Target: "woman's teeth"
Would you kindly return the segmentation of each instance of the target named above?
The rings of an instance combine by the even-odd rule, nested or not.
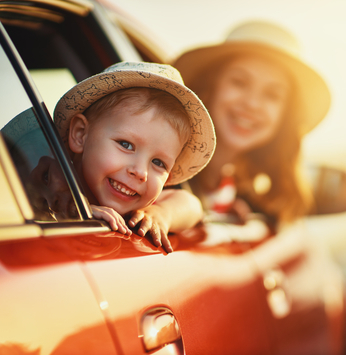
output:
[[[113,180],[109,179],[110,183],[114,189],[123,193],[129,196],[133,196],[137,193],[134,191],[133,191],[118,183]]]
[[[239,117],[235,117],[233,118],[236,124],[241,127],[247,129],[252,129],[254,126],[254,122],[251,120],[245,118]]]

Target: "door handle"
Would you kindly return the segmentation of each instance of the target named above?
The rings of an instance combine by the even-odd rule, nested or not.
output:
[[[146,311],[141,318],[140,327],[140,337],[142,338],[143,346],[147,352],[151,352],[156,349],[157,350],[166,347],[167,353],[179,355],[184,354],[183,347],[182,338],[179,325],[174,315],[171,310],[165,307],[156,307]],[[160,351],[160,354],[164,354],[165,352]]]

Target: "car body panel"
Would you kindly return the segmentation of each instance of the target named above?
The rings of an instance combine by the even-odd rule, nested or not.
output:
[[[71,263],[66,265],[52,266],[42,268],[30,268],[26,266],[24,270],[0,266],[1,281],[0,312],[2,319],[0,333],[0,349],[5,353],[15,345],[31,351],[39,349],[40,354],[58,353],[55,349],[61,346],[62,342],[72,333],[91,326],[97,330],[92,338],[74,343],[73,354],[84,354],[88,353],[109,354],[115,352],[113,342],[104,321],[103,315],[96,302],[89,285],[82,272],[80,265]],[[30,248],[30,252],[41,253],[41,246],[36,244],[35,248]]]
[[[183,341],[186,353],[191,354],[199,354],[204,351],[219,353],[237,353],[241,348],[246,354],[254,350],[269,354],[268,348],[269,344],[268,333],[264,326],[266,317],[261,313],[265,310],[269,313],[267,305],[263,303],[263,298],[259,297],[255,303],[252,294],[252,290],[258,293],[261,281],[255,277],[256,271],[252,269],[245,257],[234,256],[234,258],[211,253],[194,253],[182,251],[177,251],[168,256],[159,255],[136,258],[93,263],[88,261],[88,266],[91,272],[98,281],[99,286],[109,305],[110,316],[116,328],[123,329],[122,324],[131,323],[138,324],[143,313],[149,309],[159,306],[164,306],[171,309],[179,324],[183,335]],[[125,327],[120,338],[125,339],[122,343],[125,353],[136,354],[135,342],[126,342]],[[246,344],[237,336],[243,333],[246,328],[246,334],[252,334],[252,340],[247,339]],[[107,269],[113,267],[122,270],[127,270],[127,273],[107,273]],[[233,329],[232,324],[238,324]],[[226,312],[229,317],[224,317]]]

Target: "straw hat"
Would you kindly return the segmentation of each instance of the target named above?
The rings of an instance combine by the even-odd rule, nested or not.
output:
[[[275,24],[259,21],[251,21],[242,24],[232,30],[224,42],[220,44],[198,48],[187,52],[181,55],[172,65],[179,70],[187,86],[191,87],[191,85],[198,76],[202,75],[213,66],[224,59],[231,56],[242,53],[256,53],[271,57],[283,65],[292,75],[296,83],[296,90],[298,101],[298,108],[301,118],[300,132],[304,134],[314,128],[325,116],[329,109],[331,100],[329,89],[320,75],[302,60],[299,45],[296,39],[288,32]]]
[[[171,172],[171,177],[165,185],[173,185],[178,184],[189,179],[205,167],[214,153],[216,141],[213,123],[201,100],[190,90],[184,84],[179,72],[169,65],[141,62],[121,62],[111,66],[100,73],[84,80],[65,93],[56,105],[54,112],[54,121],[62,138],[66,144],[68,138],[69,124],[71,119],[75,114],[83,112],[96,101],[109,94],[118,90],[135,87],[143,87],[163,90],[177,98],[183,105],[190,119],[191,129],[191,135],[181,152]]]

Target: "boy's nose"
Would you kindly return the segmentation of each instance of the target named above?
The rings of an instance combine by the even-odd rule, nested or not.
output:
[[[128,168],[128,172],[130,175],[143,182],[146,182],[147,180],[147,176],[148,174],[147,169],[143,168],[145,167],[143,166],[133,165],[135,166],[129,166]]]

